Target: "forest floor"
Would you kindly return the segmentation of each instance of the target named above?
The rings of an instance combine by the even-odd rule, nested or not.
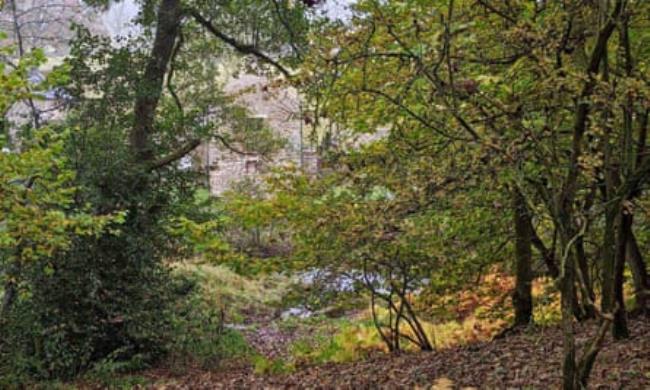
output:
[[[355,389],[362,388],[432,388],[437,389],[474,388],[529,388],[540,389],[559,388],[560,384],[562,340],[561,330],[556,326],[543,328],[534,328],[499,339],[448,348],[433,352],[405,353],[398,355],[376,354],[358,362],[297,366],[293,372],[282,374],[257,374],[250,364],[234,365],[213,370],[191,370],[175,375],[164,369],[150,370],[145,375],[152,384],[145,388],[176,390],[186,389],[317,388]],[[633,318],[630,322],[631,338],[614,344],[609,337],[597,359],[590,380],[590,389],[650,389],[650,320]],[[577,341],[582,345],[597,328],[594,322],[577,325]]]

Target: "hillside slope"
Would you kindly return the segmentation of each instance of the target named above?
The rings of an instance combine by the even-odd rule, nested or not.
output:
[[[302,367],[293,373],[282,375],[257,375],[248,366],[235,370],[204,372],[189,372],[177,378],[167,378],[164,372],[150,372],[151,379],[157,378],[158,384],[149,388],[181,389],[318,388],[356,389],[361,388],[401,388],[428,387],[437,384],[434,388],[534,388],[538,389],[559,388],[560,381],[561,334],[559,328],[542,328],[501,339],[452,348],[431,353],[414,353],[395,356],[376,356],[365,361],[355,363]],[[635,319],[630,321],[631,339],[616,343],[608,340],[598,358],[591,377],[590,388],[650,389],[650,322],[646,319]],[[595,323],[581,324],[578,341],[583,343],[586,335],[595,331]]]

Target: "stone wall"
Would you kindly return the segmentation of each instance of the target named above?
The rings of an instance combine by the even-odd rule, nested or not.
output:
[[[262,119],[278,135],[287,141],[286,145],[276,154],[265,158],[255,155],[242,155],[232,152],[216,141],[202,146],[198,153],[203,169],[209,176],[210,191],[215,195],[220,195],[234,184],[245,179],[259,180],[270,167],[281,167],[291,164],[304,169],[309,172],[316,172],[318,168],[318,158],[314,147],[305,141],[305,135],[308,130],[303,124],[299,97],[295,90],[287,88],[274,88],[269,85],[269,80],[263,77],[248,75],[243,75],[227,83],[226,91],[234,95],[238,95],[237,102],[247,107],[253,116]]]

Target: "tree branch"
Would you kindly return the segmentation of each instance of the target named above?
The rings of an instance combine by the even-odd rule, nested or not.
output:
[[[586,129],[586,122],[589,114],[590,106],[590,98],[596,86],[597,81],[595,76],[599,69],[600,64],[604,57],[607,49],[607,44],[616,26],[624,7],[625,0],[618,0],[615,5],[613,10],[605,24],[600,30],[597,37],[595,45],[591,53],[588,66],[586,72],[589,78],[583,87],[576,112],[573,128],[572,151],[570,163],[569,167],[560,196],[560,204],[566,207],[572,203],[574,199],[576,190],[576,182],[579,171],[579,159],[582,154],[582,139]]]
[[[254,156],[258,155],[257,153],[247,152],[236,148],[224,137],[220,135],[214,135],[213,137],[221,142],[223,146],[227,148],[230,151],[237,154],[245,156]]]
[[[517,22],[513,17],[509,15],[504,11],[500,10],[485,0],[477,0],[477,3],[485,8],[490,11],[504,19],[513,24],[516,24]]]
[[[195,10],[190,10],[189,13],[196,21],[216,37],[230,46],[240,53],[247,55],[252,55],[273,66],[285,76],[289,78],[291,77],[291,73],[283,66],[278,62],[261,51],[253,45],[244,44],[225,34],[215,27],[210,21],[206,19]]]
[[[297,57],[302,60],[302,55],[301,50],[297,47],[295,42],[297,41],[295,32],[291,27],[290,22],[286,19],[285,15],[283,15],[280,3],[276,0],[272,0],[278,18],[287,31],[289,35],[289,43]]]
[[[149,170],[154,170],[159,169],[168,165],[180,159],[198,147],[201,143],[201,139],[192,139],[176,150],[165,156],[157,160],[150,164]]]
[[[366,87],[363,87],[358,91],[376,95],[383,98],[395,106],[404,111],[412,118],[424,126],[428,128],[438,134],[446,138],[455,140],[464,141],[471,141],[474,139],[470,139],[453,136],[445,132],[433,125],[425,118],[415,112],[397,99],[382,91]]]
[[[184,121],[184,109],[181,102],[180,98],[176,92],[175,87],[173,83],[173,79],[175,72],[175,61],[182,46],[184,42],[184,37],[181,31],[178,35],[178,41],[175,46],[172,53],[170,61],[170,65],[168,74],[167,79],[167,88],[175,103],[181,115],[181,117]]]
[[[159,159],[154,162],[149,166],[149,170],[155,170],[166,166],[182,158],[200,145],[202,141],[197,138],[195,138],[188,141],[183,145],[166,156]],[[231,152],[244,156],[258,156],[257,153],[243,151],[233,146],[226,138],[221,135],[214,135],[213,137],[219,141]]]

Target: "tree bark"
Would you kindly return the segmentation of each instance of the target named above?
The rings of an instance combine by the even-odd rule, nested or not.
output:
[[[527,219],[530,223],[529,227],[531,234],[532,245],[538,250],[546,266],[549,274],[554,279],[558,279],[560,275],[560,270],[555,258],[554,251],[545,246],[532,224],[532,219]],[[593,308],[586,304],[582,305],[579,300],[576,289],[574,289],[573,297],[571,298],[572,302],[573,314],[576,320],[582,321],[588,318],[592,318]],[[582,238],[579,238],[576,242],[576,249],[578,252],[577,256],[582,256],[586,265],[586,257],[584,254],[584,247]],[[585,281],[588,286],[589,296],[593,298],[594,294],[592,285],[588,270],[587,268],[585,271]]]
[[[582,237],[579,237],[576,241],[576,250],[577,262],[584,280],[584,289],[587,296],[582,298],[582,304],[578,303],[579,307],[579,312],[583,318],[578,318],[578,320],[590,319],[595,318],[596,314],[594,309],[590,303],[595,301],[595,295],[589,270],[588,261],[584,247],[584,241]]]
[[[15,301],[16,295],[16,287],[14,282],[6,282],[4,288],[4,293],[2,303],[2,307],[0,313],[0,321],[8,317],[9,312]]]
[[[165,75],[168,69],[175,43],[180,31],[180,23],[182,16],[181,0],[162,0],[158,9],[156,32],[152,49],[143,75],[137,88],[137,94],[134,110],[134,124],[130,136],[131,146],[138,163],[149,163],[153,158],[153,151],[150,142],[150,137],[153,132],[155,115],[162,93]]]
[[[639,248],[633,231],[631,231],[626,245],[627,249],[626,258],[632,273],[635,290],[635,294],[636,306],[634,310],[642,314],[650,315],[650,281],[645,262]]]
[[[574,280],[575,282],[575,275],[574,262],[569,259],[565,259],[562,269],[563,274],[560,280],[561,304],[563,339],[563,390],[572,390],[577,388],[576,383],[577,371],[575,355],[576,357],[573,317],[573,308],[574,300],[573,298],[576,294]],[[570,241],[569,234],[564,234],[566,238],[562,240],[563,248],[570,248]]]
[[[645,262],[637,243],[633,230],[633,215],[630,215],[631,220],[630,228],[626,245],[626,258],[632,273],[635,291],[636,306],[634,310],[642,314],[650,315],[650,281]],[[646,154],[648,130],[648,121],[650,110],[646,109],[637,112],[638,120],[638,138],[635,150],[634,169],[642,166],[647,158]],[[623,19],[620,29],[620,39],[623,50],[625,61],[625,72],[628,77],[632,77],[634,66],[629,34],[629,16]],[[624,110],[624,126],[626,133],[631,135],[633,131],[633,113],[634,107],[632,97],[628,95],[628,99],[627,106]],[[629,200],[635,198],[641,195],[642,191],[640,186],[630,190]]]
[[[602,286],[601,309],[602,313],[612,313],[615,303],[614,294],[614,279],[615,269],[616,247],[616,220],[619,214],[617,205],[610,205],[605,212],[605,225],[603,233],[603,245],[601,263],[602,261],[601,274]]]
[[[532,234],[531,238],[532,244],[538,251],[547,267],[548,272],[551,277],[555,279],[559,278],[560,271],[556,262],[554,255],[553,250],[546,247],[532,225],[532,220],[528,219],[531,224],[529,228]]]
[[[513,296],[513,303],[515,314],[514,326],[526,326],[532,322],[533,303],[532,298],[532,236],[530,216],[525,200],[521,193],[515,189],[512,196],[512,202],[515,231],[515,290]]]
[[[626,251],[626,246],[631,232],[632,220],[632,215],[621,212],[616,245],[616,251],[614,281],[614,300],[616,304],[614,311],[614,317],[612,329],[613,337],[617,340],[628,338],[630,336],[627,324],[627,315],[625,305],[623,286],[624,280],[624,271]]]

